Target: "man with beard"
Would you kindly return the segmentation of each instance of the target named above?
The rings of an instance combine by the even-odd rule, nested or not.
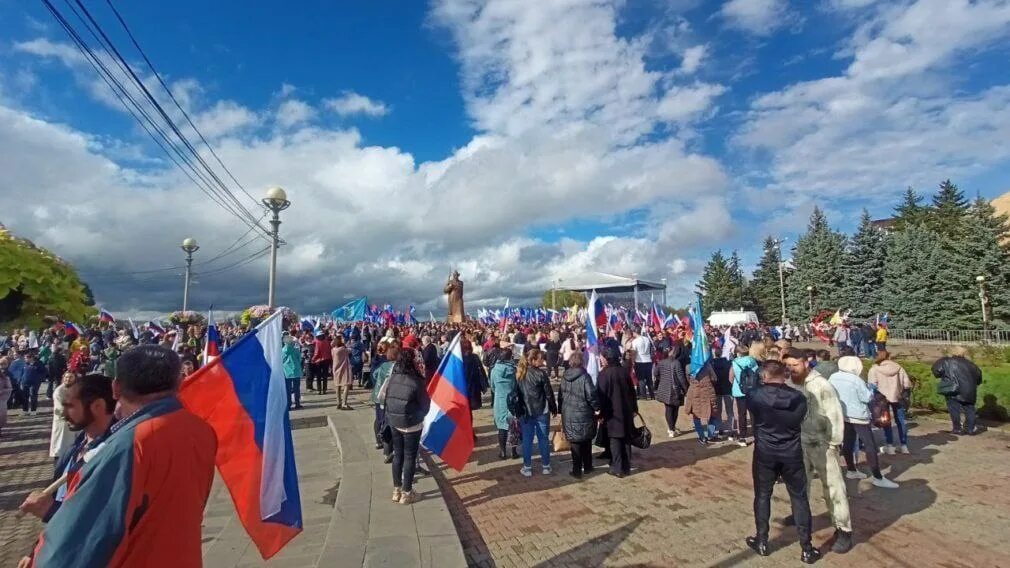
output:
[[[79,433],[70,451],[64,452],[57,463],[53,481],[58,479],[64,474],[68,474],[67,483],[58,490],[55,496],[44,494],[40,491],[32,492],[20,507],[20,511],[36,516],[46,522],[58,509],[66,493],[67,487],[78,482],[80,471],[84,464],[84,454],[98,446],[105,438],[115,420],[113,413],[115,406],[112,390],[111,379],[99,374],[91,374],[70,379],[60,387],[63,414],[70,430]]]

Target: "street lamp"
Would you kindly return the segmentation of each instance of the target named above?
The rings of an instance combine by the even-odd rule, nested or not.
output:
[[[813,302],[813,298],[814,288],[812,285],[808,285],[806,288],[808,292],[809,313],[812,320],[814,312]]]
[[[192,238],[185,238],[180,248],[186,253],[186,261],[184,281],[184,290],[182,311],[186,311],[188,308],[188,297],[191,275],[192,255],[200,248],[196,240]]]
[[[556,279],[552,281],[551,300],[552,305],[552,309],[557,309],[556,296],[556,292],[558,285],[558,280]]]
[[[778,256],[778,271],[780,287],[781,313],[781,320],[782,325],[785,325],[787,320],[785,295],[784,280],[784,264],[781,246],[785,239],[776,239],[773,244],[777,248]]]
[[[989,316],[988,313],[988,305],[989,301],[985,286],[985,275],[979,275],[975,278],[979,285],[979,296],[981,305],[983,322],[983,330],[984,338],[988,341]]]
[[[662,278],[663,290],[663,302],[664,310],[667,305],[667,278]]]
[[[281,223],[279,217],[279,213],[290,206],[290,202],[287,198],[286,191],[279,187],[272,187],[267,190],[266,195],[262,200],[263,205],[273,214],[270,223],[272,227],[271,236],[271,251],[269,273],[268,300],[268,307],[273,308],[275,304],[276,270],[277,252],[279,244],[279,226]]]

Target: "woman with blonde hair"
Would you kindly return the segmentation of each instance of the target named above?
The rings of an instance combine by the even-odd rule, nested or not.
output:
[[[763,343],[753,342],[748,349],[748,356],[753,358],[760,363],[766,359],[767,348]]]
[[[534,433],[536,436],[541,458],[542,474],[547,475],[551,473],[550,458],[551,449],[548,438],[550,417],[557,415],[558,411],[554,393],[544,367],[545,363],[544,353],[534,346],[526,350],[518,365],[516,373],[517,383],[525,403],[526,415],[519,420],[522,435],[523,465],[520,472],[525,477],[532,476],[532,447]]]

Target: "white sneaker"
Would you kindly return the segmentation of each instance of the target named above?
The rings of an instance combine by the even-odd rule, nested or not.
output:
[[[888,455],[893,455],[895,454],[895,450],[894,446],[889,444],[885,446],[885,453]]]
[[[856,470],[857,471],[846,471],[845,476],[848,479],[860,480],[865,479],[868,477],[866,474],[860,471]]]
[[[551,466],[547,465],[542,467],[542,475],[548,475],[552,474],[552,471]]]
[[[901,445],[900,448],[900,453],[905,454],[910,454],[910,451],[907,445]]]
[[[676,433],[672,430],[668,430],[668,437],[670,438],[674,438],[676,435]]]
[[[532,475],[532,469],[529,467],[523,466],[520,471],[521,475],[522,475],[526,477],[531,477]]]
[[[890,480],[885,477],[878,478],[880,479],[874,478],[872,482],[873,485],[878,487],[883,488],[893,489],[898,488],[898,484]]]

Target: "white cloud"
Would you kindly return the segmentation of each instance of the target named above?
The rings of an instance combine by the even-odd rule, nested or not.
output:
[[[726,90],[725,86],[706,83],[697,83],[691,86],[676,87],[666,93],[657,110],[660,117],[671,122],[682,122],[700,115],[711,109],[715,98],[723,94]]]
[[[206,138],[217,138],[258,124],[259,120],[258,115],[249,109],[232,101],[219,101],[212,107],[194,117],[194,122]]]
[[[383,102],[374,100],[354,92],[348,92],[337,98],[323,100],[324,106],[342,116],[346,116],[358,114],[375,117],[383,116],[389,113],[389,108]]]
[[[684,74],[694,74],[699,68],[707,53],[707,45],[698,45],[686,49],[683,53],[680,67],[678,71]]]
[[[282,101],[276,111],[275,117],[276,123],[282,127],[287,128],[305,123],[311,120],[315,117],[316,113],[315,109],[310,105],[303,101],[295,99],[290,99]]]
[[[720,14],[728,26],[761,36],[767,35],[790,22],[787,0],[730,0],[721,7]]]
[[[880,8],[858,27],[841,56],[852,59],[844,74],[798,83],[756,99],[735,141],[741,147],[767,151],[771,165],[765,166],[759,159],[757,167],[768,170],[774,190],[832,198],[900,192],[908,184],[932,187],[939,179],[983,172],[1010,159],[1006,138],[1010,132],[1010,87],[1006,81],[978,92],[966,93],[959,88],[957,69],[961,56],[1010,36],[1010,3],[999,0],[922,0]],[[938,39],[936,30],[943,30],[943,40]]]

